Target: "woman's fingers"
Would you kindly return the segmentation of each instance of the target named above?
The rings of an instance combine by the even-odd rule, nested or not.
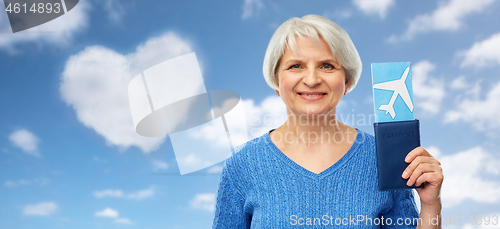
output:
[[[418,186],[425,182],[438,181],[440,176],[442,177],[442,172],[441,163],[433,157],[422,147],[417,147],[409,153],[405,159],[406,163],[410,163],[405,170],[402,175],[403,179],[408,179],[407,184],[409,187],[415,184]]]
[[[444,177],[442,172],[441,163],[437,160],[422,147],[417,147],[408,154],[405,160],[409,164],[402,175],[404,179],[408,179],[407,183],[408,187],[414,185],[419,186],[426,182],[426,187],[417,190],[422,204],[429,206],[434,206],[437,202],[440,206],[439,194],[440,196],[440,190]]]
[[[416,157],[425,155],[427,152],[428,155],[428,152],[422,147],[417,147],[408,153],[405,159],[405,162],[409,163],[413,161]]]
[[[408,153],[405,159],[405,162],[409,163],[413,161],[416,158],[420,156],[425,156],[432,157],[432,155],[424,148],[420,146],[414,149]]]
[[[434,181],[438,179],[438,175],[442,170],[440,166],[436,164],[431,164],[421,163],[415,168],[411,174],[410,178],[408,179],[407,184],[408,186],[412,186],[414,184],[419,187],[422,183]]]
[[[402,175],[403,178],[406,179],[410,177],[410,176],[414,171],[420,164],[427,164],[440,165],[440,162],[435,159],[435,158],[427,156],[419,156],[412,160],[411,162],[404,171]]]
[[[430,183],[428,184],[433,184],[440,185],[444,178],[442,172],[438,171],[435,171],[431,172],[425,173],[418,177],[415,183],[416,186],[419,186],[425,182]]]

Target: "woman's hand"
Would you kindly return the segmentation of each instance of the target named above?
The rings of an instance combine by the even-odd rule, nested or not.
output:
[[[408,187],[414,185],[419,186],[425,182],[425,187],[416,189],[421,201],[422,208],[427,207],[441,206],[440,195],[441,186],[444,178],[440,162],[431,155],[422,147],[418,147],[409,152],[405,160],[409,164],[401,176],[405,179],[408,179],[407,183]]]

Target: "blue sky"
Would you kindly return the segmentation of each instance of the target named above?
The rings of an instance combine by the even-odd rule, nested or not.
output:
[[[392,0],[314,1],[276,1],[260,0],[222,1],[81,1],[72,11],[50,22],[23,32],[12,34],[6,13],[0,13],[0,181],[0,228],[210,228],[221,163],[194,174],[180,176],[170,139],[148,139],[134,134],[128,104],[122,103],[127,95],[124,89],[133,71],[156,61],[171,58],[190,52],[196,52],[207,90],[233,90],[241,95],[246,114],[249,135],[254,138],[279,125],[280,120],[262,118],[277,117],[285,112],[283,103],[266,84],[262,75],[262,63],[267,44],[275,29],[287,19],[312,14],[325,16],[341,25],[350,35],[363,61],[363,71],[357,87],[343,99],[338,108],[339,120],[369,133],[373,133],[373,120],[362,119],[373,113],[370,63],[411,61],[416,115],[421,122],[421,144],[441,161],[445,177],[442,192],[443,216],[466,221],[464,225],[449,225],[444,228],[496,228],[491,226],[466,224],[471,215],[500,216],[500,171],[499,167],[500,127],[500,74],[500,2],[492,0],[396,1]]]

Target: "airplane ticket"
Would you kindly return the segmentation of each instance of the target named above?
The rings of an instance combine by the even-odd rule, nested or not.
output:
[[[373,94],[375,110],[375,122],[389,122],[415,120],[414,113],[413,92],[412,88],[411,69],[410,62],[396,62],[392,63],[371,63],[373,90]]]

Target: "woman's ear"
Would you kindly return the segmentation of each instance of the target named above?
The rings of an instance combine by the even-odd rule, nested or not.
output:
[[[276,84],[279,89],[279,78],[277,72],[275,75],[276,80]],[[279,90],[275,90],[275,93],[278,97],[279,95]]]
[[[347,92],[349,85],[347,78],[345,81],[344,95],[348,94],[347,93]]]

